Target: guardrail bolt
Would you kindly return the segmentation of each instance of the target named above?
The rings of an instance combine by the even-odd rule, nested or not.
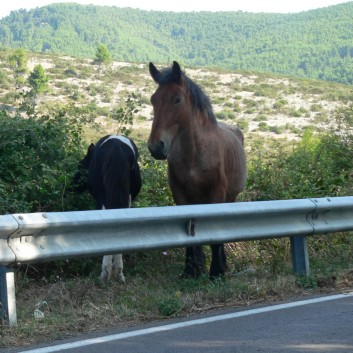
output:
[[[190,236],[195,236],[195,219],[190,219],[187,224],[187,234]]]

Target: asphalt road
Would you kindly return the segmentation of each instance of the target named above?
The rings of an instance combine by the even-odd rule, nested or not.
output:
[[[118,330],[103,336],[86,336],[74,340],[57,342],[50,346],[43,345],[26,349],[12,349],[0,350],[5,353],[48,353],[52,352],[69,353],[167,353],[181,352],[186,353],[257,353],[261,352],[272,353],[290,353],[294,352],[311,353],[353,353],[353,293],[346,294],[311,298],[307,298],[293,302],[277,303],[271,306],[259,306],[218,312],[211,315],[194,316],[184,320],[179,320],[150,324],[129,329]]]

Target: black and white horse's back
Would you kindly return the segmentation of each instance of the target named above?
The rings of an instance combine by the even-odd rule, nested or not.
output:
[[[93,151],[92,159],[88,173],[88,183],[90,191],[96,202],[97,209],[107,209],[126,208],[130,206],[130,197],[133,201],[141,189],[141,179],[139,166],[137,162],[138,155],[138,151],[137,147],[133,141],[125,136],[117,135],[110,135],[102,138],[98,141]]]
[[[101,138],[94,146],[93,142],[88,148],[86,156],[79,162],[79,171],[75,176],[73,181],[74,189],[80,193],[87,188],[95,200],[97,209],[109,209],[126,208],[130,207],[132,202],[138,194],[141,188],[141,176],[138,161],[138,148],[131,139],[121,135],[108,135]],[[122,254],[104,256],[102,266],[101,279],[106,280],[117,277],[120,282],[124,282]]]

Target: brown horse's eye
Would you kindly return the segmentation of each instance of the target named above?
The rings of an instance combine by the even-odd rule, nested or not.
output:
[[[174,101],[174,104],[178,104],[181,103],[182,99],[181,96],[177,96]]]

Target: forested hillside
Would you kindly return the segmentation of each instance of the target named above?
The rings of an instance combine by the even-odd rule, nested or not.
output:
[[[24,10],[16,11],[0,21],[0,44],[4,47],[22,47],[32,51],[93,58],[98,44],[105,43],[113,55],[114,60],[133,62],[148,62],[165,63],[175,59],[188,66],[207,67],[218,67],[233,70],[267,72],[353,84],[353,1],[338,5],[295,14],[282,14],[231,12],[200,12],[182,13],[143,11],[135,9],[100,6],[71,4],[56,4],[29,11]]]

